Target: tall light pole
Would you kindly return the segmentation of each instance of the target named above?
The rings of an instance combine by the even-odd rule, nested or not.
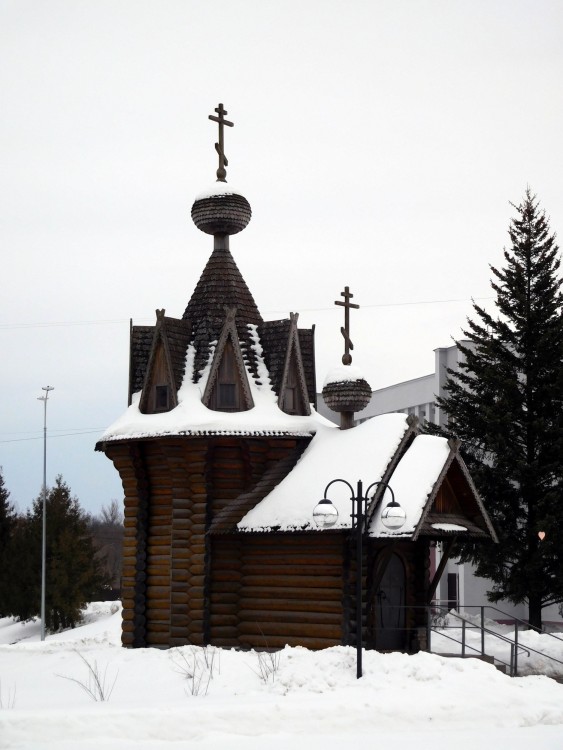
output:
[[[391,500],[381,513],[381,521],[388,529],[393,530],[401,528],[406,521],[406,514],[402,507],[397,503],[392,489],[385,481],[372,482],[364,493],[362,480],[358,480],[355,495],[352,485],[344,479],[334,479],[325,488],[324,497],[313,510],[313,517],[317,525],[321,528],[330,528],[335,524],[338,518],[338,511],[327,496],[328,489],[335,483],[343,483],[348,487],[351,493],[352,509],[352,527],[356,532],[356,640],[357,662],[357,678],[362,677],[362,653],[363,641],[362,620],[363,616],[362,597],[362,575],[363,535],[366,530],[367,511],[370,490],[377,487],[382,486],[391,493]]]
[[[42,566],[41,589],[41,641],[45,641],[45,603],[46,581],[46,505],[47,495],[46,472],[47,427],[47,404],[49,393],[55,387],[47,386],[41,389],[46,392],[44,396],[38,397],[44,404],[44,439],[43,462],[43,485],[42,489],[43,501],[42,532]]]

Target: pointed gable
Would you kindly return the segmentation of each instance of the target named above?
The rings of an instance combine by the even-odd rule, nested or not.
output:
[[[142,413],[155,413],[169,411],[177,405],[177,392],[181,384],[184,374],[186,352],[189,340],[190,326],[188,322],[165,317],[164,310],[157,310],[157,323],[153,330],[153,338],[149,357],[146,366],[139,408]]]
[[[494,530],[459,452],[459,441],[449,441],[445,438],[431,435],[418,435],[399,462],[389,480],[396,499],[406,512],[406,521],[404,526],[397,530],[389,530],[381,523],[381,512],[385,506],[385,499],[377,508],[369,527],[369,536],[411,538],[414,542],[420,535],[438,539],[456,534],[473,537],[496,538]]]
[[[238,338],[236,323],[236,308],[225,308],[226,319],[217,344],[203,398],[203,404],[212,410],[234,412],[244,411],[253,408],[253,403],[246,370]]]
[[[309,402],[304,369],[302,360],[297,327],[298,314],[290,313],[289,335],[286,344],[285,358],[278,399],[278,404],[283,411],[289,414],[307,415],[311,413]]]

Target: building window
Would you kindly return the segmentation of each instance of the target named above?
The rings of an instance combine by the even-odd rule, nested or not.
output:
[[[235,408],[237,405],[236,383],[219,383],[219,388],[218,399],[220,408]]]
[[[293,413],[296,411],[295,402],[295,387],[286,387],[284,395],[284,411],[288,413]]]
[[[169,409],[169,389],[168,385],[156,385],[155,388],[155,411],[165,411]]]
[[[237,369],[235,354],[232,343],[227,340],[218,371],[216,384],[214,388],[210,403],[210,408],[222,411],[241,411],[241,393],[240,376]]]

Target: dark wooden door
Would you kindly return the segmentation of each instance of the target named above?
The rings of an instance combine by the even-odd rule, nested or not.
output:
[[[376,649],[381,651],[394,650],[404,650],[406,645],[405,614],[405,601],[406,579],[405,569],[402,559],[394,552],[390,557],[380,582],[374,593],[372,604],[374,617],[372,621],[375,626],[374,640]]]

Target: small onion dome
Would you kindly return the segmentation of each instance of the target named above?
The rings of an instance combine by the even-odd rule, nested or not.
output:
[[[238,192],[224,182],[216,182],[212,188],[198,195],[195,200],[191,210],[191,216],[198,229],[208,234],[215,235],[231,235],[242,231],[248,224],[251,218],[251,207],[247,200]]]
[[[370,400],[372,392],[369,384],[363,377],[359,368],[351,365],[342,365],[330,371],[325,380],[322,392],[323,398],[326,404],[331,410],[339,413],[344,412],[357,412],[366,407]]]

